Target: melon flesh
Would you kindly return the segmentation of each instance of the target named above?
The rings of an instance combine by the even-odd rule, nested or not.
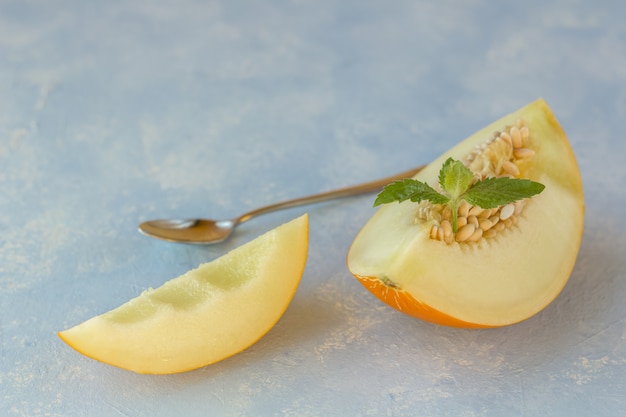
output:
[[[484,128],[459,144],[434,161],[413,178],[430,183],[435,182],[443,162],[450,157],[461,160],[495,132],[522,119],[530,130],[530,146],[536,154],[524,169],[524,177],[546,185],[542,193],[528,200],[515,226],[475,243],[447,243],[429,238],[430,224],[415,222],[417,203],[409,201],[382,206],[359,232],[350,248],[347,259],[348,269],[363,283],[375,281],[406,295],[426,310],[417,317],[439,323],[437,316],[452,317],[453,321],[441,323],[461,326],[492,327],[515,323],[534,315],[548,305],[563,289],[573,269],[582,238],[584,203],[581,177],[573,152],[565,134],[547,104],[540,99]],[[400,302],[392,307],[404,310]]]
[[[308,216],[306,214],[267,232],[222,256],[167,282],[158,288],[149,290],[116,308],[59,333],[62,340],[82,354],[105,363],[139,373],[158,374],[177,373],[199,368],[222,360],[248,348],[266,334],[280,319],[294,296],[304,271],[308,250]]]

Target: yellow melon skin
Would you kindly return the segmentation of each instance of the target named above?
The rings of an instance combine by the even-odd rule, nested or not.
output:
[[[62,340],[82,354],[102,362],[139,373],[166,374],[186,371],[202,367],[229,357],[251,346],[269,331],[282,316],[296,291],[304,271],[308,249],[308,216],[304,215],[276,228],[216,259],[167,282],[157,289],[147,291],[117,308],[59,333]]]
[[[352,274],[381,300],[393,307],[410,315],[439,324],[460,327],[498,327],[522,321],[541,311],[561,292],[572,272],[582,239],[584,215],[584,199],[581,176],[573,151],[563,130],[545,101],[540,99],[491,124],[460,143],[434,161],[414,178],[434,185],[443,162],[450,157],[460,160],[492,136],[493,132],[523,120],[530,129],[530,148],[536,153],[527,165],[522,167],[524,176],[545,185],[543,193],[529,199],[515,226],[498,233],[495,237],[482,239],[476,243],[447,243],[429,238],[430,224],[415,222],[417,204],[409,201],[384,205],[379,208],[354,239],[347,256],[347,265]]]

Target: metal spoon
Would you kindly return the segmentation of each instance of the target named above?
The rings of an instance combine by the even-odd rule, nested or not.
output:
[[[425,166],[421,166],[392,176],[366,183],[289,200],[265,206],[248,212],[230,220],[188,219],[163,219],[147,221],[139,225],[139,231],[148,236],[172,242],[195,244],[212,244],[222,242],[230,236],[236,226],[257,216],[279,210],[297,206],[316,203],[332,199],[345,197],[377,191],[392,181],[412,177]]]

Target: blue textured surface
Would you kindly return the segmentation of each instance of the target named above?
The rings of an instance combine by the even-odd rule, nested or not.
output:
[[[0,415],[7,416],[446,416],[621,416],[626,408],[626,222],[625,218],[626,150],[622,125],[626,119],[626,3],[618,1],[400,1],[164,2],[0,0]],[[230,216],[264,204],[381,177],[427,162],[483,125],[539,97],[545,97],[569,135],[583,174],[587,205],[584,238],[577,264],[565,291],[547,309],[527,321],[503,329],[472,331],[440,327],[417,321],[381,305],[346,270],[344,257],[353,236],[372,213],[370,195],[264,216],[242,226],[229,242],[208,248],[158,242],[136,233],[137,222],[155,217]],[[213,258],[306,210],[311,214],[310,256],[302,283],[285,316],[265,338],[243,353],[204,369],[172,376],[141,376],[86,359],[62,343],[55,333],[116,306],[143,291]]]

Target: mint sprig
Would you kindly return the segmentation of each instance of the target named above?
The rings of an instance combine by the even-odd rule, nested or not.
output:
[[[458,208],[461,202],[465,200],[469,204],[486,209],[494,208],[537,195],[543,191],[545,187],[543,184],[526,179],[521,179],[504,177],[488,178],[481,180],[475,180],[474,173],[460,161],[448,158],[444,163],[440,171],[438,180],[443,193],[438,191],[426,183],[411,179],[406,179],[395,181],[384,187],[375,200],[374,207],[384,204],[409,200],[416,202],[427,200],[434,204],[445,204],[451,208],[453,230],[456,234],[458,228],[457,224]]]

